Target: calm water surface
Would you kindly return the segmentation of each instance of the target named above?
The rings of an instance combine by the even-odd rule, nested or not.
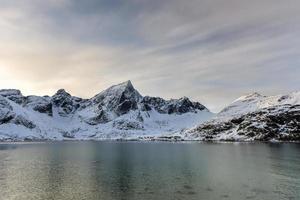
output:
[[[255,144],[235,143],[161,143],[115,142],[58,142],[52,143],[0,144],[0,199],[7,200],[15,199],[20,200],[45,200],[49,199],[80,200],[92,200],[96,199],[111,200],[171,200],[198,199],[209,200],[228,199],[232,200],[255,199],[263,200],[300,199],[300,144],[269,144],[259,143]]]

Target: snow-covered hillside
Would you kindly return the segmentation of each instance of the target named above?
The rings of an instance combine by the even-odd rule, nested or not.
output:
[[[300,92],[293,92],[293,93],[285,95],[268,96],[264,96],[260,94],[256,93],[254,93],[247,95],[241,97],[237,99],[232,103],[221,111],[217,116],[219,118],[225,118],[229,117],[229,118],[252,112],[265,108],[273,106],[278,106],[282,105],[289,104],[293,105],[300,104]]]
[[[142,96],[133,86],[131,82],[128,81],[109,88],[90,99],[83,99],[72,96],[63,89],[58,90],[53,96],[23,96],[19,90],[0,90],[0,140],[37,140],[90,139],[150,139],[157,138],[183,131],[211,118],[213,115],[208,109],[198,102],[192,102],[186,97],[178,99],[167,100],[157,97]]]
[[[271,140],[290,141],[300,141],[300,92],[295,92],[290,94],[273,96],[265,96],[255,93],[241,97],[225,108],[212,119],[196,127],[181,133],[181,137],[192,140],[222,140],[239,141],[260,140],[267,141]]]

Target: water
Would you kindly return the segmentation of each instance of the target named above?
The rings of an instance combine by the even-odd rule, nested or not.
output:
[[[300,144],[271,144],[259,143],[255,144],[235,143],[161,143],[115,142],[59,142],[51,143],[0,144],[0,199],[7,200],[13,199],[20,200],[40,199],[89,200],[99,199],[108,200],[146,200],[150,199],[157,200],[182,200],[186,199],[190,200],[197,199],[209,200],[228,199],[232,200],[255,199],[263,200],[300,199]]]

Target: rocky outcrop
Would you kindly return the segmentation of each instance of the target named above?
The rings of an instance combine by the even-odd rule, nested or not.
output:
[[[12,107],[5,98],[0,95],[0,125],[5,123],[9,123],[15,116],[16,115],[13,111],[13,108]]]
[[[18,104],[22,104],[24,100],[24,98],[20,90],[12,89],[4,89],[0,90],[0,95],[3,97],[5,97],[10,100]]]
[[[201,104],[197,102],[192,102],[186,97],[185,97],[178,99],[165,100],[161,98],[157,97],[152,97],[146,96],[141,100],[142,107],[141,107],[143,111],[149,111],[153,109],[160,113],[169,114],[181,114],[191,112],[195,112],[205,110],[207,110],[207,108]]]
[[[25,100],[23,104],[25,107],[30,108],[37,112],[46,114],[50,116],[53,116],[53,112],[52,107],[51,98],[46,96],[44,97],[32,96],[29,96],[25,97]]]
[[[79,101],[80,103],[81,99],[76,98],[76,100],[68,93],[63,89],[61,89],[57,91],[56,94],[52,96],[51,101],[52,105],[56,107],[60,116],[66,116],[76,111],[80,106]]]
[[[84,120],[87,124],[92,125],[103,124],[108,122],[111,121],[110,118],[106,112],[102,110],[97,111],[100,113],[96,114],[92,117],[85,119]],[[100,109],[102,109],[101,107]]]
[[[29,129],[33,129],[36,128],[36,125],[34,124],[35,123],[29,120],[25,118],[27,117],[20,115],[16,116],[12,121],[13,123],[17,125],[21,125]]]
[[[113,122],[113,127],[117,128],[115,129],[124,130],[143,130],[144,128],[142,124],[143,123],[141,123],[137,121],[121,120],[117,120]]]

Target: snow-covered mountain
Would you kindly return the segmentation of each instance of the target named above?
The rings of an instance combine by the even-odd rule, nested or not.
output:
[[[0,140],[60,140],[69,139],[98,140],[105,139],[176,140],[223,140],[238,141],[265,140],[300,141],[300,92],[296,92],[285,95],[265,96],[255,93],[240,97],[216,115],[212,113],[200,103],[191,101],[186,97],[178,99],[165,100],[159,97],[142,96],[133,86],[132,82],[128,81],[108,88],[88,100],[72,96],[63,89],[58,90],[53,96],[23,96],[19,90],[0,90]]]
[[[178,99],[165,100],[158,97],[143,96],[133,87],[132,82],[128,81],[109,88],[89,99],[84,99],[72,96],[63,89],[58,90],[53,96],[23,96],[19,90],[10,89],[8,90],[0,90],[0,140],[45,140],[82,139],[139,139],[168,138],[168,136],[194,126],[203,121],[210,119],[213,115],[206,107],[197,102],[193,102],[185,97]]]
[[[288,141],[300,141],[300,92],[294,92],[286,95],[265,96],[255,93],[241,97],[225,108],[212,119],[196,127],[181,133],[181,136],[186,139],[197,140],[218,140],[243,141],[260,140],[267,141],[271,140]]]
[[[287,104],[289,104],[293,105],[300,104],[300,92],[293,92],[293,93],[285,95],[268,96],[264,96],[258,93],[254,93],[243,96],[237,99],[232,103],[221,111],[218,115],[217,117],[222,118],[237,116],[248,113],[256,111],[260,109],[261,109],[274,106],[279,106]]]

